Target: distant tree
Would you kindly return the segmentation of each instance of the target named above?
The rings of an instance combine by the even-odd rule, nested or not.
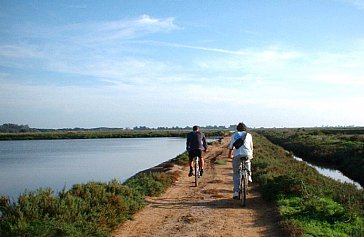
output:
[[[7,123],[0,126],[0,132],[9,133],[25,132],[29,132],[36,131],[36,129],[33,129],[31,128],[27,125],[21,125],[9,123]]]

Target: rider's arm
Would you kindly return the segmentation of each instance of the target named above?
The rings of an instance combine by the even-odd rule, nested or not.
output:
[[[233,157],[233,152],[234,148],[233,145],[234,141],[234,137],[232,135],[231,140],[229,147],[229,151],[228,158],[232,159]]]
[[[233,149],[229,149],[229,153],[228,158],[232,159],[233,157]]]
[[[190,137],[188,133],[187,138],[186,145],[186,149],[188,152],[190,145]]]
[[[204,150],[207,151],[207,145],[205,136],[204,135],[202,139]]]

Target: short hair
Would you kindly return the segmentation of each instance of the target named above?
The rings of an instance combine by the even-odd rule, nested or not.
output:
[[[193,127],[193,131],[196,131],[200,128],[196,125],[194,126]]]
[[[236,126],[237,131],[246,131],[247,127],[246,126],[243,122],[240,122],[237,126],[237,128]]]

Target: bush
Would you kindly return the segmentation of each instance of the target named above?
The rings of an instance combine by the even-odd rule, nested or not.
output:
[[[262,188],[263,194],[265,198],[270,200],[274,200],[278,198],[283,195],[284,196],[298,196],[302,197],[305,193],[306,195],[304,183],[302,179],[298,177],[296,177],[292,175],[282,175],[280,176],[275,177],[272,179],[267,181],[267,182]]]
[[[172,177],[165,173],[161,173],[157,172],[156,173],[144,174],[139,175],[133,178],[128,180],[125,184],[127,186],[137,191],[146,196],[158,196],[164,192],[172,183]]]
[[[107,236],[110,230],[123,221],[131,217],[131,215],[144,206],[144,197],[141,193],[126,186],[115,180],[108,183],[103,183],[91,182],[84,184],[74,185],[71,190],[60,192],[58,196],[54,196],[52,189],[40,189],[35,192],[24,193],[20,195],[17,203],[1,202],[0,209],[2,213],[2,217],[0,223],[0,236]]]
[[[189,160],[189,157],[187,152],[185,152],[172,159],[172,162],[178,165],[184,165],[188,164]]]

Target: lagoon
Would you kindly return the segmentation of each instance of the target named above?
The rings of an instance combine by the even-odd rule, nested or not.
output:
[[[124,181],[138,172],[154,166],[173,158],[185,150],[185,139],[181,138],[114,138],[112,139],[79,139],[57,140],[37,140],[15,141],[0,141],[0,196],[4,195],[14,199],[21,193],[25,191],[34,191],[39,188],[51,187],[56,192],[61,190],[65,187],[67,189],[78,183],[85,183],[89,181],[96,181],[107,182],[113,179]]]

